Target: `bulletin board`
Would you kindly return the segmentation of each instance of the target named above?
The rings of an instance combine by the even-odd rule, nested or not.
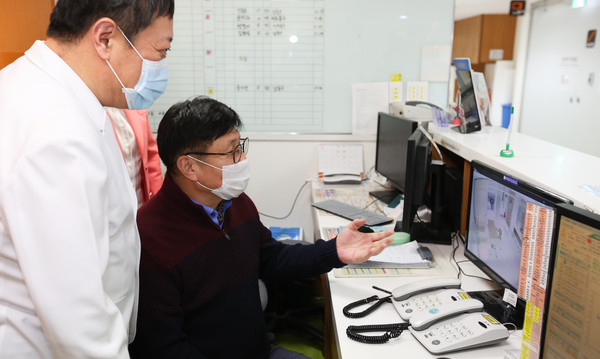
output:
[[[571,1],[547,4],[539,4],[533,8],[524,83],[520,127],[520,132],[554,143],[596,156],[600,156],[600,144],[598,136],[600,132],[599,110],[600,98],[600,39],[590,44],[589,35],[591,30],[600,31],[600,0],[588,0],[585,7],[571,9]]]
[[[200,95],[210,96],[227,104],[241,115],[245,131],[256,132],[345,133],[352,132],[352,83],[388,82],[391,73],[402,73],[403,83],[420,80],[423,46],[452,46],[454,0],[372,0],[177,0],[174,21],[174,40],[169,55],[169,82],[166,92],[151,108],[149,114],[151,126],[155,131],[164,113],[172,104]],[[428,101],[442,107],[447,105],[448,80],[428,82]],[[446,61],[449,76],[451,59],[448,54]]]

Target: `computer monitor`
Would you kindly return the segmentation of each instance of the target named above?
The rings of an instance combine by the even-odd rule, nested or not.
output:
[[[483,292],[473,292],[472,296],[483,301],[487,311],[503,323],[509,322],[521,327],[523,323],[524,313],[524,300],[519,300],[518,306],[514,308],[502,301],[504,289],[509,289],[514,293],[518,293],[521,268],[521,256],[523,245],[526,213],[530,204],[549,213],[548,218],[553,221],[557,203],[569,202],[569,200],[539,187],[526,182],[477,161],[472,161],[468,206],[467,225],[464,255],[502,289],[497,291]],[[551,232],[553,223],[548,226]],[[546,233],[547,237],[552,233]]]
[[[550,277],[550,283],[546,292],[549,293],[542,326],[540,358],[600,358],[600,343],[599,339],[600,317],[600,215],[566,204],[558,204],[557,209],[557,229],[555,233],[556,250]]]
[[[387,179],[395,188],[391,190],[370,192],[371,195],[388,204],[394,200],[399,195],[404,193],[405,186],[407,141],[409,137],[418,128],[418,122],[401,117],[381,112],[378,115],[375,170]]]
[[[406,183],[403,206],[402,231],[410,234],[410,239],[423,243],[451,244],[450,219],[444,217],[442,204],[444,184],[445,168],[443,162],[431,159],[432,149],[432,144],[422,130],[418,129],[409,137],[407,150]],[[417,215],[421,212],[426,215]]]
[[[464,133],[468,133],[481,130],[481,120],[479,112],[478,99],[476,95],[472,77],[473,77],[469,59],[460,58],[462,59],[454,59],[453,62],[456,68],[456,78],[458,83],[458,87],[460,95],[460,103],[464,112],[465,120],[461,126],[453,127]]]

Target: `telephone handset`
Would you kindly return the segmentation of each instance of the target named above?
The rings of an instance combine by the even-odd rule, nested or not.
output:
[[[404,102],[400,101],[392,101],[391,104],[393,114],[398,116],[402,116],[423,121],[433,121],[433,116],[432,109],[434,108],[440,111],[444,111],[440,107],[434,104],[428,102],[422,101],[408,101]]]
[[[446,318],[455,316],[466,313],[477,312],[483,311],[483,303],[476,299],[466,299],[459,301],[445,304],[432,308],[427,311],[417,313],[410,318],[409,322],[412,328],[417,331],[421,331],[427,329],[437,322]]]
[[[471,298],[471,296],[466,292],[460,289],[453,288],[451,289],[444,289],[436,290],[412,297],[402,301],[392,301],[393,305],[400,316],[405,320],[409,320],[414,315],[420,312],[426,311],[434,307],[448,303],[452,303],[457,301]]]
[[[442,277],[438,278],[429,278],[426,280],[415,281],[396,288],[392,291],[392,294],[394,301],[402,301],[418,294],[435,290],[453,288],[460,288],[461,283],[460,279],[453,277]]]

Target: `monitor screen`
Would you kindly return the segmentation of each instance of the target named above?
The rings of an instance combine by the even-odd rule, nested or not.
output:
[[[517,293],[519,286],[519,280],[526,212],[528,203],[555,213],[556,204],[567,200],[540,188],[501,172],[476,161],[472,162],[465,248],[465,256],[502,288],[507,288]]]
[[[395,190],[388,192],[381,192],[381,196],[375,193],[371,194],[388,203],[399,194],[403,193],[405,189],[406,163],[407,144],[409,136],[418,128],[418,122],[404,118],[380,112],[378,118],[375,170],[383,176],[394,186]],[[388,198],[383,198],[384,194]]]
[[[540,358],[600,358],[600,343],[598,339],[600,334],[600,215],[570,205],[560,204],[557,209],[556,250],[549,288],[549,295],[542,332],[542,350]]]

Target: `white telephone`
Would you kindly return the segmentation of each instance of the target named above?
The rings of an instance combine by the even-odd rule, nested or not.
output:
[[[479,302],[475,299],[468,299],[440,306],[438,313],[433,314],[426,312],[411,317],[409,330],[420,343],[430,352],[434,354],[439,354],[494,344],[505,340],[509,337],[508,329],[487,313],[482,311],[476,311],[484,306],[475,305],[472,301]],[[449,308],[441,309],[445,306],[452,306]]]
[[[404,102],[400,101],[392,101],[391,104],[393,114],[398,116],[402,116],[411,119],[415,119],[419,121],[432,121],[433,117],[432,108],[442,109],[434,104],[428,102],[420,101],[408,101]]]
[[[392,291],[392,303],[401,317],[410,323],[409,331],[417,338],[427,350],[434,354],[438,354],[492,344],[507,339],[509,334],[507,329],[490,315],[483,311],[483,303],[478,300],[470,298],[466,292],[460,290],[461,281],[453,277],[444,277],[417,281],[398,287]]]

